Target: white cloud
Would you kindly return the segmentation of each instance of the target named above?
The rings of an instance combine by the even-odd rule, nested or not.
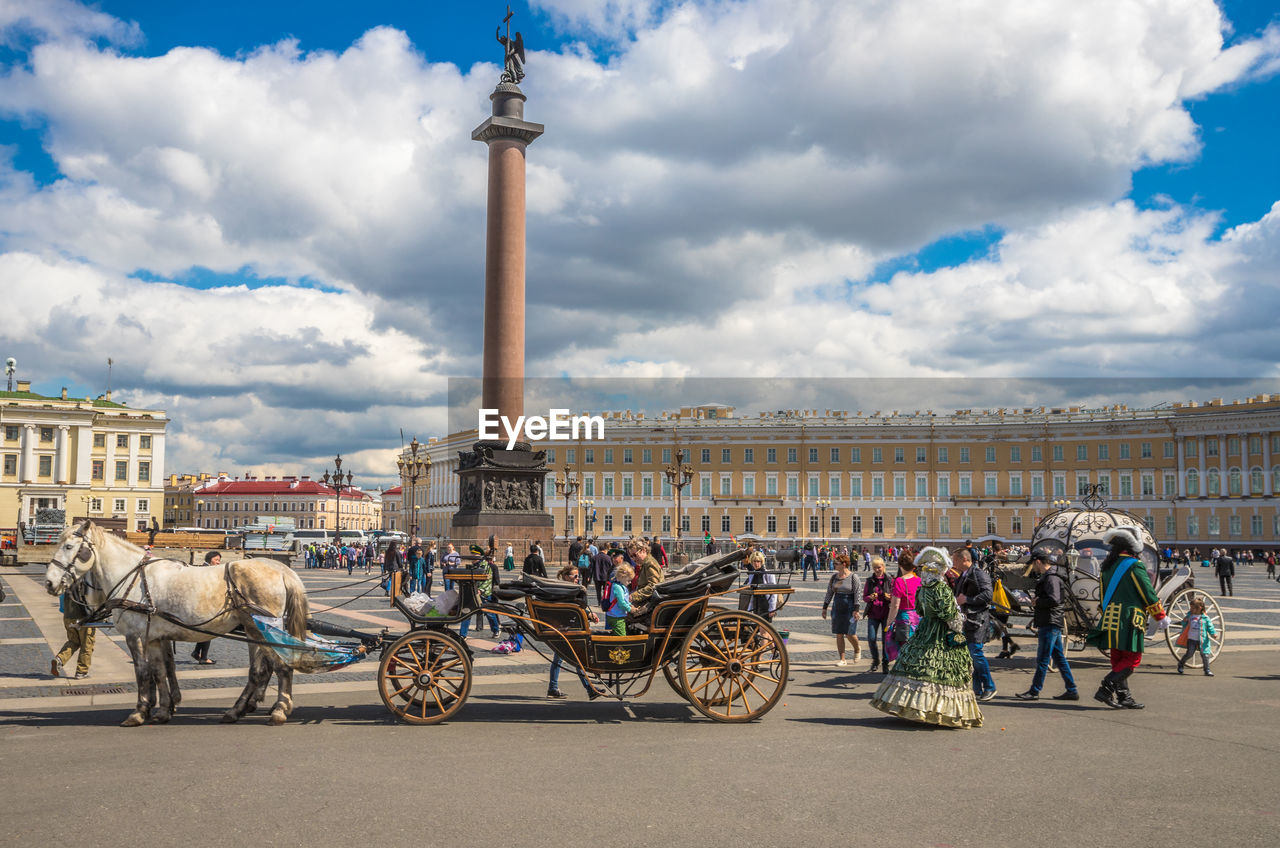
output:
[[[88,38],[103,38],[112,44],[131,45],[141,42],[141,32],[136,23],[122,21],[110,15],[70,0],[6,0],[0,7],[0,45],[12,46],[22,37],[33,36],[45,39],[66,40]]]
[[[602,61],[580,46],[529,54],[526,116],[548,128],[528,152],[530,369],[539,373],[681,375],[1060,373],[1096,369],[1263,369],[1258,361],[1194,352],[1195,320],[1256,321],[1258,312],[1241,306],[1276,267],[1277,212],[1214,241],[1211,220],[1174,208],[1143,213],[1122,201],[1135,168],[1195,158],[1200,142],[1183,100],[1273,73],[1280,51],[1276,27],[1223,50],[1224,19],[1212,0],[1118,0],[853,3],[815,0],[697,3],[541,1],[557,24],[611,42]],[[2,79],[0,113],[39,123],[61,178],[47,185],[0,167],[0,262],[24,292],[13,341],[50,373],[73,373],[111,349],[137,392],[184,416],[178,461],[313,458],[331,450],[314,432],[352,441],[400,416],[435,421],[442,375],[478,370],[486,167],[469,131],[485,117],[497,67],[429,64],[397,29],[375,28],[342,52],[304,53],[287,41],[232,58],[194,47],[144,59],[94,45],[87,37],[128,44],[130,26],[65,1],[6,5],[0,33],[37,32],[42,41]],[[878,263],[952,233],[990,227],[1007,231],[994,258],[859,288]],[[332,291],[274,285],[207,291],[129,278],[137,270],[171,281],[196,268],[315,282]],[[1254,350],[1274,361],[1275,345],[1261,332]]]

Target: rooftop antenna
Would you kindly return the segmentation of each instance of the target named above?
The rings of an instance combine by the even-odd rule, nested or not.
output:
[[[110,384],[111,382],[111,375],[113,363],[113,359],[108,356],[108,372],[106,390],[106,395],[108,399],[110,398],[111,388]]]
[[[13,390],[13,376],[16,371],[17,363],[16,359],[13,357],[8,357],[5,362],[5,369],[8,384],[7,391],[12,392]]]

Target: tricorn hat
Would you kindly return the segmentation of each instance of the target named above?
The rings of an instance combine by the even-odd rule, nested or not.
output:
[[[1103,543],[1136,554],[1142,553],[1143,545],[1138,528],[1128,525],[1117,525],[1105,533],[1103,537]]]

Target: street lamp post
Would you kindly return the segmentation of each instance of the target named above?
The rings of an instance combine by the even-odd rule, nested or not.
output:
[[[416,501],[416,485],[419,478],[428,476],[431,466],[431,460],[425,451],[425,447],[419,443],[415,436],[409,446],[408,456],[402,455],[396,459],[403,486],[406,476],[409,481],[409,498],[407,502],[402,499],[402,511],[407,519],[411,519],[410,536],[417,536],[419,531],[418,518],[418,505]]]
[[[688,464],[683,462],[683,456],[677,444],[677,450],[673,463],[664,469],[664,474],[674,493],[676,507],[675,526],[675,548],[677,553],[681,552],[682,510],[682,489],[690,484],[695,470]]]
[[[831,502],[829,498],[820,498],[814,503],[819,509],[821,514],[820,523],[820,531],[822,535],[822,543],[825,547],[826,541],[827,526],[825,519],[825,512],[831,506]]]
[[[579,498],[579,504],[584,510],[584,524],[588,536],[592,535],[595,520],[592,511],[595,505],[595,500],[590,498],[586,499]]]
[[[334,546],[340,546],[341,495],[344,488],[349,489],[353,488],[352,482],[353,476],[349,470],[345,476],[345,483],[342,471],[342,459],[340,453],[334,459],[334,469],[332,473],[327,470],[322,474],[321,478],[325,485],[333,488],[337,497],[335,509],[334,536]]]
[[[554,484],[556,493],[563,496],[565,500],[564,515],[564,538],[567,546],[569,542],[569,530],[568,526],[569,508],[569,501],[572,495],[578,491],[578,481],[571,476],[571,467],[566,464],[563,468],[563,477],[555,479]]]

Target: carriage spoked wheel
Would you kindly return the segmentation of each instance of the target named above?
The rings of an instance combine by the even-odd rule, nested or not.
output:
[[[687,701],[691,701],[682,684],[678,657],[662,666],[665,679],[674,691]],[[709,698],[708,703],[712,706],[719,706],[728,702],[726,697]],[[694,660],[700,663],[700,658],[694,656]]]
[[[723,611],[702,619],[687,635],[681,648],[677,669],[683,693],[695,708],[713,720],[725,722],[747,722],[764,715],[777,703],[785,690],[789,669],[787,651],[777,631],[761,617],[743,611]]]
[[[434,632],[413,631],[400,638],[387,649],[379,665],[378,682],[380,695],[387,708],[400,719],[413,724],[434,724],[447,720],[459,710],[468,696],[472,677],[471,660],[465,649],[451,635]]]
[[[1190,615],[1190,602],[1197,598],[1205,604],[1205,614],[1211,619],[1215,632],[1210,638],[1210,661],[1215,660],[1221,651],[1225,640],[1226,623],[1222,613],[1215,599],[1205,591],[1195,588],[1189,588],[1176,593],[1168,603],[1166,611],[1170,618],[1171,626],[1163,632],[1165,640],[1175,659],[1180,659],[1186,648],[1175,644],[1181,632],[1179,624]],[[1196,651],[1188,660],[1187,665],[1193,668],[1203,668],[1203,655]]]

